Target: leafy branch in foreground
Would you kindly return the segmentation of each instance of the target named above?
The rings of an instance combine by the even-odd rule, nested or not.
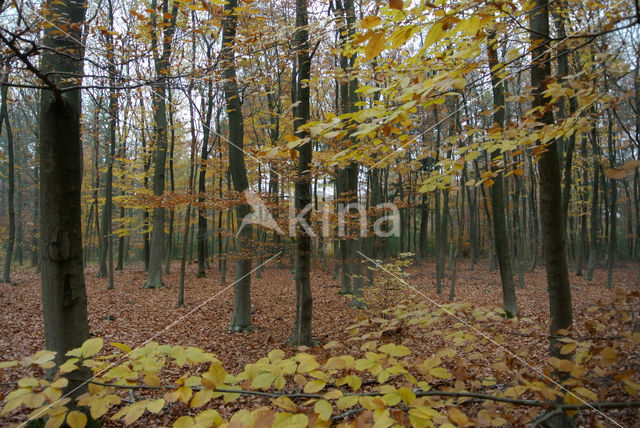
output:
[[[496,352],[497,343],[506,348],[498,327],[515,327],[528,334],[543,328],[527,319],[505,320],[498,310],[477,307],[471,304],[449,304],[437,310],[409,301],[366,317],[347,329],[353,338],[346,343],[330,342],[321,347],[270,351],[266,357],[246,366],[236,374],[228,373],[214,354],[195,347],[163,345],[153,342],[132,350],[126,345],[114,342],[108,350],[100,338],[93,338],[66,355],[70,358],[58,368],[58,374],[51,380],[31,376],[20,378],[16,389],[7,394],[0,416],[30,408],[29,418],[46,417],[46,426],[55,428],[66,422],[71,427],[84,427],[89,419],[108,417],[130,424],[142,418],[181,414],[173,423],[174,427],[207,426],[254,426],[259,420],[262,426],[328,426],[355,422],[380,426],[495,426],[527,423],[540,426],[557,414],[580,415],[591,422],[607,418],[607,409],[640,409],[638,371],[625,364],[640,342],[640,334],[631,331],[628,305],[637,304],[639,293],[620,294],[617,310],[594,306],[589,310],[593,318],[586,323],[594,332],[601,331],[608,324],[629,327],[629,331],[617,331],[619,338],[605,343],[562,338],[562,353],[567,359],[549,358],[543,372],[563,372],[562,387],[553,384],[507,352]],[[55,366],[53,352],[41,351],[22,360],[0,363],[0,368],[42,372]],[[95,377],[88,382],[88,391],[73,403],[62,393],[80,366],[91,368]],[[395,343],[405,332],[407,337],[429,336],[435,345],[432,355],[418,355],[406,344]],[[489,324],[492,343],[459,321],[471,326]],[[515,354],[529,360],[526,343]],[[334,351],[347,346],[351,353],[340,354]],[[447,311],[455,313],[458,322],[448,315]],[[533,336],[518,340],[533,341]]]

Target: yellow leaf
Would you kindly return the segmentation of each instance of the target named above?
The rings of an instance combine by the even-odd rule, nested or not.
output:
[[[392,393],[385,394],[382,398],[382,399],[386,405],[387,406],[392,407],[398,404],[402,399],[400,395],[396,392],[390,392]]]
[[[173,428],[190,428],[195,426],[196,425],[195,421],[192,417],[188,416],[182,416],[173,422]]]
[[[272,399],[271,402],[275,405],[287,411],[294,412],[294,413],[298,411],[297,407],[293,401],[287,397],[286,396],[282,396],[275,399]]]
[[[251,387],[256,388],[260,388],[265,389],[271,386],[272,382],[274,381],[275,377],[272,373],[261,373],[261,374],[257,376],[253,379]]]
[[[153,374],[147,374],[144,378],[144,382],[146,385],[153,386],[159,386],[163,385],[161,380],[157,375]]]
[[[466,86],[466,81],[464,78],[460,77],[453,79],[453,81],[452,86],[456,89],[460,90],[464,90]]]
[[[223,421],[220,415],[217,411],[212,409],[208,409],[199,414],[195,418],[195,422],[200,425],[209,426],[217,426],[221,425]]]
[[[179,388],[178,388],[177,392],[178,396],[178,399],[184,403],[187,404],[187,403],[191,397],[193,392],[191,388],[187,386],[183,386]]]
[[[450,377],[452,376],[450,372],[446,369],[441,367],[437,367],[430,370],[429,369],[429,374],[432,376],[445,379]]]
[[[406,43],[406,42],[411,36],[413,32],[413,26],[404,26],[397,29],[393,31],[389,37],[389,40],[391,44],[391,48],[396,49],[400,47]]]
[[[39,383],[37,379],[32,377],[28,377],[30,378],[23,378],[18,381],[18,386],[24,388],[34,387],[38,387]]]
[[[315,403],[314,408],[314,412],[318,414],[320,419],[324,421],[328,421],[331,416],[333,412],[333,407],[328,401],[324,400],[320,400]]]
[[[128,425],[136,421],[144,412],[146,408],[146,403],[141,401],[130,406],[124,418],[124,422]]]
[[[116,342],[111,342],[110,344],[115,347],[121,350],[125,353],[128,354],[131,352],[131,348],[128,346],[124,344]]]
[[[9,400],[8,399],[0,414],[0,416],[3,416],[13,410],[17,408],[22,404],[23,398],[24,397],[21,397]]]
[[[298,364],[297,373],[306,373],[314,370],[319,367],[319,364],[312,355],[308,354],[301,354],[297,356]]]
[[[561,347],[560,352],[563,356],[564,355],[571,353],[577,347],[577,343],[573,342],[569,343],[567,343]]]
[[[191,407],[194,408],[199,407],[209,402],[212,396],[212,390],[210,389],[202,389],[194,394],[193,398],[191,401]]]
[[[360,377],[356,375],[347,375],[345,379],[346,382],[352,389],[354,391],[358,390],[362,384],[362,381]]]
[[[304,388],[304,392],[308,394],[315,393],[321,390],[325,387],[326,383],[325,381],[319,380],[316,379],[311,381],[306,384]]]
[[[358,401],[358,396],[344,396],[339,399],[336,404],[338,408],[338,409],[342,410],[354,406]]]
[[[30,408],[37,408],[41,406],[44,402],[46,398],[44,394],[40,393],[31,393],[33,394],[29,394],[24,397],[23,404]]]
[[[146,406],[147,410],[153,413],[158,413],[162,410],[163,406],[164,408],[165,400],[161,398],[160,399],[152,400],[148,402]]]
[[[218,386],[224,384],[224,380],[227,374],[224,368],[218,363],[212,363],[207,373],[202,376],[203,381],[203,385],[214,389]]]
[[[599,401],[598,400],[598,396],[592,391],[584,387],[578,387],[574,389],[573,388],[573,392],[583,399],[586,398],[590,401],[595,402]]]
[[[178,400],[178,391],[179,390],[176,389],[166,392],[164,397],[166,401],[166,402],[170,403],[174,402]]]
[[[8,368],[15,367],[19,365],[18,361],[12,360],[14,361],[8,361],[0,362],[0,369],[4,368]]]
[[[59,367],[59,373],[61,374],[65,374],[73,371],[79,368],[78,367],[75,363],[79,361],[79,359],[77,358],[71,358],[68,360]]]
[[[381,19],[377,16],[368,16],[364,18],[363,18],[361,22],[361,27],[364,29],[371,29],[377,26],[381,23]]]
[[[87,418],[85,414],[81,412],[77,411],[70,411],[67,416],[66,421],[70,428],[81,428],[85,427],[87,422]]]
[[[98,338],[92,338],[85,341],[81,347],[81,354],[82,358],[86,358],[90,357],[99,352],[102,348],[104,343],[102,338],[96,337]]]
[[[378,348],[379,351],[387,354],[393,357],[400,357],[409,355],[411,352],[408,347],[402,345],[398,345],[391,343],[383,345]]]
[[[65,412],[61,412],[63,413],[59,413],[50,416],[45,425],[44,428],[58,428],[64,423],[66,414]]]
[[[444,34],[444,29],[443,31],[442,23],[438,22],[431,27],[425,39],[424,46],[425,48],[430,46],[440,40]]]
[[[391,9],[402,10],[403,8],[403,0],[389,0],[389,6]]]
[[[328,392],[323,395],[323,398],[328,399],[326,400],[333,399],[338,399],[344,396],[341,390],[335,389],[333,390]]]
[[[382,51],[384,47],[386,39],[386,33],[383,31],[374,31],[365,49],[365,55],[368,60],[371,60],[377,57]]]

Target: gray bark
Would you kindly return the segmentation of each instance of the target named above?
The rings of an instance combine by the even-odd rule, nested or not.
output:
[[[248,182],[244,160],[243,144],[244,128],[241,102],[238,88],[233,47],[235,40],[237,24],[237,16],[234,10],[237,6],[237,0],[230,0],[224,7],[225,15],[223,20],[222,59],[226,107],[229,124],[229,155],[230,173],[235,191],[242,194],[248,187]],[[234,293],[234,306],[230,330],[237,332],[251,330],[251,314],[250,275],[252,260],[245,252],[249,249],[252,236],[252,225],[246,224],[238,234],[238,241],[240,254],[236,262]],[[237,206],[236,211],[236,221],[239,228],[244,218],[250,213],[250,206],[244,203]]]
[[[84,20],[85,5],[83,1],[70,0],[65,2],[48,1],[45,6],[50,14],[55,17],[55,27],[44,29],[43,43],[48,49],[41,51],[41,72],[51,74],[56,83],[54,87],[41,91],[40,108],[40,222],[42,301],[46,348],[56,352],[55,363],[60,364],[66,360],[65,352],[80,346],[89,336],[87,316],[87,302],[83,268],[81,223],[82,161],[81,125],[81,90],[71,88],[81,82],[60,81],[68,75],[82,75],[83,69],[82,61],[73,59],[84,54],[78,40],[82,39],[82,24]],[[70,375],[69,392],[82,383],[77,380],[84,373]],[[67,34],[59,34],[58,27],[67,28]],[[81,388],[71,394],[75,396],[83,392]],[[58,55],[56,51],[64,52],[69,55]]]

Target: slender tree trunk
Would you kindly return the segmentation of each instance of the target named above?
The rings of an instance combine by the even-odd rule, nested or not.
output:
[[[609,218],[609,244],[607,253],[607,282],[606,286],[609,290],[612,288],[613,270],[615,265],[617,241],[617,183],[615,179],[609,178],[610,193]],[[611,111],[610,109],[607,110],[608,118],[608,147],[610,168],[615,168],[614,136],[613,129],[613,121]]]
[[[506,229],[503,166],[498,165],[499,152],[495,149],[491,154],[491,169],[494,173],[494,182],[491,188],[491,193],[493,217],[493,226],[496,252],[501,276],[504,309],[508,318],[517,316],[517,304],[509,246],[509,242]],[[495,33],[489,37],[487,49],[492,83],[494,111],[493,124],[502,130],[504,123],[504,111],[505,101],[502,81],[493,68],[499,64],[496,49]]]
[[[206,273],[207,263],[207,213],[205,203],[206,182],[207,162],[209,151],[208,145],[213,107],[213,83],[208,81],[207,104],[205,119],[203,125],[203,137],[200,160],[200,167],[198,179],[198,235],[197,244],[198,268],[197,277],[204,277]]]
[[[107,170],[105,190],[105,206],[103,212],[103,234],[106,238],[105,244],[107,255],[107,261],[108,289],[114,289],[113,262],[113,221],[112,217],[113,207],[113,166],[115,161],[116,151],[116,134],[118,111],[118,94],[115,87],[116,71],[114,55],[114,46],[113,35],[110,34],[105,36],[107,43],[107,51],[109,62],[109,70],[111,86],[109,100],[109,151],[107,161]],[[108,0],[109,29],[113,32],[113,10],[112,1]]]
[[[184,307],[185,274],[187,254],[187,244],[189,236],[192,202],[194,187],[195,159],[197,147],[197,141],[195,125],[193,102],[189,102],[191,136],[190,159],[188,182],[188,191],[189,199],[187,204],[183,230],[181,254],[180,265],[180,270],[179,289],[177,307]],[[193,89],[193,81],[191,81],[188,91],[190,99]],[[192,45],[193,53],[193,62],[195,65],[195,38]],[[195,14],[192,11],[192,16]]]
[[[8,86],[3,86],[0,91],[1,92],[0,121],[0,135],[1,133],[3,120],[6,126],[7,146],[7,172],[8,190],[7,194],[8,204],[7,202],[9,219],[7,244],[6,246],[2,280],[3,283],[11,283],[11,265],[15,242],[16,227],[15,204],[14,200],[15,196],[15,172],[14,149],[14,142],[13,135],[8,113]],[[3,80],[7,80],[5,75]]]
[[[168,109],[170,135],[168,167],[170,183],[170,189],[172,193],[175,192],[174,156],[175,150],[175,138],[174,115],[174,110],[172,98],[172,92],[170,88],[168,88],[169,111]],[[165,273],[169,275],[171,266],[171,261],[173,257],[174,239],[175,208],[171,208],[169,211],[169,222],[168,233],[166,237],[165,260]]]
[[[599,175],[600,165],[598,159],[598,152],[597,131],[594,126],[591,132],[593,152],[593,178],[592,187],[593,191],[592,196],[590,222],[591,224],[590,237],[589,256],[586,277],[584,278],[589,281],[593,280],[594,271],[597,257],[598,247],[598,226],[600,219],[598,207],[599,189]]]

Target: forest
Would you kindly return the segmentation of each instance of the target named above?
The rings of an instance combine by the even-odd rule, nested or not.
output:
[[[60,428],[139,426],[204,427],[599,427],[640,425],[640,5],[627,0],[0,0],[0,426]]]

